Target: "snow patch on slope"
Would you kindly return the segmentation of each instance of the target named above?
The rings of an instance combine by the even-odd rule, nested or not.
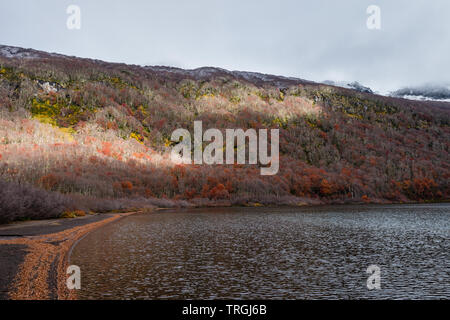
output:
[[[340,87],[341,87],[354,90],[361,92],[368,93],[374,93],[371,89],[371,88],[364,86],[363,85],[356,81],[352,82],[338,81],[336,81],[327,80],[322,83],[325,84]]]
[[[21,58],[30,59],[37,58],[40,56],[30,50],[28,50],[16,47],[4,46],[0,46],[0,55],[7,58]]]
[[[421,86],[413,87],[409,87],[398,90],[391,93],[390,96],[394,97],[407,99],[411,100],[428,101],[433,101],[450,102],[450,85],[438,85],[429,84]]]

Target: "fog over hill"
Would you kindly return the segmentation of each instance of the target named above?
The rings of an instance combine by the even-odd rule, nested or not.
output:
[[[336,86],[346,88],[355,90],[360,92],[369,93],[374,93],[371,89],[371,88],[364,86],[358,82],[356,81],[350,82],[340,81],[338,82],[336,81],[327,80],[323,82],[324,84]]]
[[[427,84],[427,85],[412,87],[408,87],[400,89],[391,93],[391,96],[398,97],[415,100],[429,101],[429,100],[450,102],[450,85]]]
[[[411,100],[424,101],[450,102],[450,85],[436,84],[426,84],[421,86],[415,86],[402,88],[388,93],[384,93],[383,95]],[[378,92],[375,92],[370,88],[361,84],[356,81],[351,82],[326,80],[322,83],[329,85],[355,90],[360,92],[382,94]]]

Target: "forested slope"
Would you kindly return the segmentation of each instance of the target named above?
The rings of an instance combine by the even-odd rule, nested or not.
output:
[[[211,68],[188,70],[164,67],[143,67],[70,57],[31,50],[0,46],[0,178],[0,222],[27,217],[35,204],[31,201],[15,200],[21,209],[16,211],[11,203],[11,189],[31,194],[47,193],[51,203],[60,205],[37,216],[56,216],[67,210],[104,211],[129,207],[188,205],[235,205],[371,202],[440,201],[449,199],[449,120],[449,103],[423,102],[386,97],[296,79]],[[277,176],[261,176],[257,165],[175,165],[170,161],[171,133],[178,128],[186,128],[192,132],[194,120],[203,120],[203,128],[280,129],[280,168]]]

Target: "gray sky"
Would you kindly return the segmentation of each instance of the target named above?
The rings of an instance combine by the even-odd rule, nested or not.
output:
[[[444,0],[271,0],[164,0],[158,1],[126,0],[1,0],[0,5],[0,44],[11,45],[109,61],[146,65],[166,65],[188,68],[214,66],[234,70],[252,71],[304,78],[310,80],[358,81],[375,89],[384,92],[408,85],[419,85],[425,83],[450,83],[450,0]],[[81,30],[69,30],[66,26],[67,15],[66,10],[71,3],[81,8]],[[369,30],[366,25],[368,5],[377,4],[381,9],[381,30]]]

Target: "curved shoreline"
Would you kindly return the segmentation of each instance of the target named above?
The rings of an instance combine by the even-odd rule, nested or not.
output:
[[[25,256],[22,262],[17,269],[17,273],[8,285],[8,289],[7,298],[15,300],[46,300],[50,299],[67,300],[77,299],[75,290],[68,290],[66,284],[66,271],[69,264],[69,256],[72,249],[76,243],[90,232],[119,219],[137,213],[133,212],[127,213],[110,214],[100,217],[98,221],[91,221],[87,218],[82,221],[81,226],[79,219],[66,221],[63,225],[56,223],[40,226],[35,235],[19,237],[15,237],[12,239],[0,240],[0,245],[8,247],[15,245],[25,246]],[[51,233],[47,231],[53,228],[54,225],[58,225],[61,231]],[[12,231],[16,232],[21,226],[11,226]]]
[[[75,245],[91,232],[109,223],[130,215],[141,212],[137,211],[132,213],[100,214],[73,219],[39,220],[0,226],[0,273],[2,277],[0,284],[0,299],[29,300],[76,299],[76,290],[69,291],[66,286],[66,271],[70,261],[70,256]],[[170,210],[174,208],[160,208],[154,210]],[[418,203],[404,203],[404,205],[410,205]],[[366,204],[370,205],[381,205],[379,204]],[[390,206],[398,203],[391,203]],[[419,203],[426,205],[427,203]]]

